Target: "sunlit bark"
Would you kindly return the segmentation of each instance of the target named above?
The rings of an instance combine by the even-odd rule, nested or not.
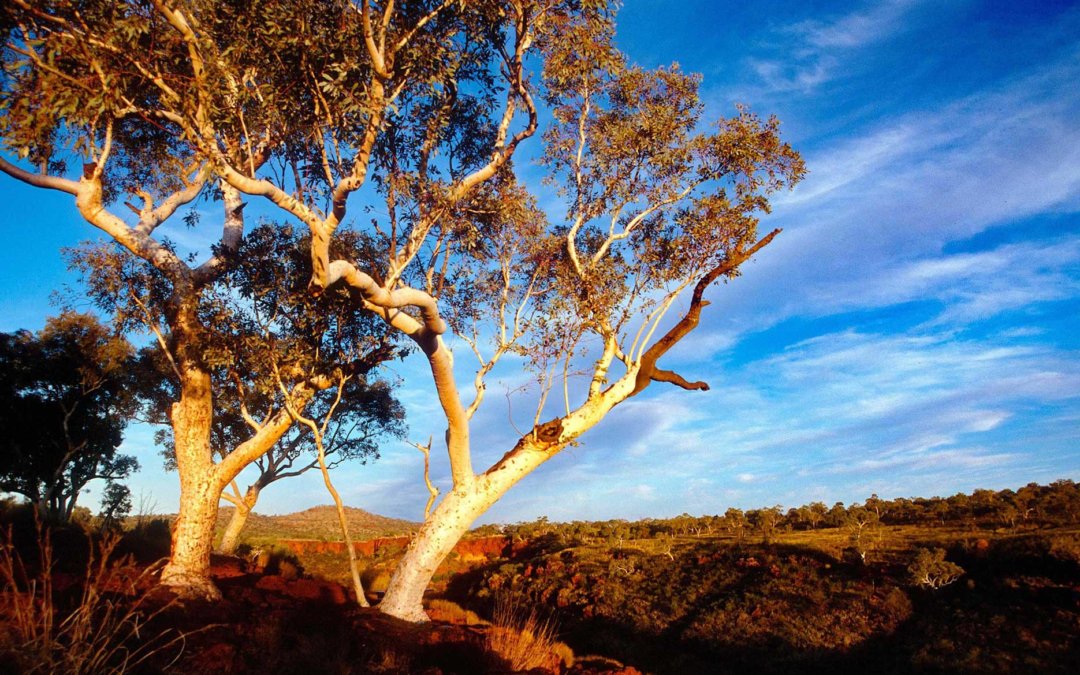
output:
[[[172,406],[172,418],[177,465],[181,484],[178,516],[173,528],[171,558],[161,574],[161,581],[164,585],[172,587],[182,596],[219,598],[220,594],[207,577],[221,487],[208,478],[214,476],[210,442],[213,402],[208,373],[190,365],[182,367],[183,377],[181,399]]]
[[[243,498],[233,502],[234,508],[225,529],[218,549],[224,554],[233,555],[236,551],[240,536],[258,499],[261,488],[257,483],[253,483],[246,491]]]
[[[175,303],[189,303],[228,263],[243,228],[241,195],[259,196],[305,225],[311,234],[309,291],[318,296],[342,284],[359,306],[379,316],[423,353],[443,416],[452,487],[432,511],[397,569],[380,609],[411,621],[425,620],[420,600],[434,570],[473,521],[528,473],[581,437],[617,405],[657,382],[699,392],[709,387],[659,365],[662,358],[699,325],[708,288],[729,278],[776,234],[757,238],[757,217],[769,211],[768,194],[797,182],[805,172],[798,154],[780,140],[777,121],[763,121],[742,109],[707,132],[696,78],[671,67],[646,70],[629,65],[614,45],[614,6],[554,0],[382,2],[297,6],[334,21],[297,26],[304,48],[294,59],[270,59],[213,28],[226,6],[153,0],[149,25],[169,47],[145,56],[112,46],[110,35],[89,35],[67,15],[56,17],[16,0],[24,15],[64,34],[67,43],[92,46],[103,58],[121,60],[114,74],[126,84],[110,120],[83,118],[92,160],[76,181],[26,171],[0,158],[0,170],[32,185],[70,193],[83,216],[130,252],[159,268],[176,288]],[[172,411],[183,503],[167,579],[179,587],[205,573],[210,541],[206,534],[222,488],[300,418],[310,389],[282,392],[292,415],[270,416],[249,439],[214,464],[208,439],[214,403],[189,320],[177,314],[170,339],[183,391]],[[141,223],[133,228],[107,210],[105,177],[118,120],[135,119],[174,137],[196,159],[184,173],[184,187],[157,206],[132,207]],[[535,370],[540,389],[531,427],[499,462],[479,475],[474,473],[469,422],[484,399],[485,379],[504,354],[517,355]],[[209,178],[220,181],[227,212],[220,251],[195,271],[151,235],[159,222],[196,196]],[[539,129],[535,95],[542,95],[552,115],[541,158],[565,203],[565,222],[550,223],[512,173],[514,154]],[[357,224],[380,250],[352,261],[332,251],[352,195],[365,187],[386,203],[369,222]],[[450,329],[467,341],[479,359],[473,403],[466,405],[457,389]],[[55,67],[32,47],[27,55],[38,72],[52,75]],[[59,82],[79,92],[92,80],[59,72]],[[562,389],[560,416],[550,419],[548,394]],[[278,40],[295,50],[288,37],[263,35],[253,42]],[[262,128],[248,127],[249,114],[263,116]],[[320,57],[298,68],[309,49]],[[583,376],[581,391],[568,382]],[[267,68],[246,68],[265,59]],[[355,48],[345,60],[334,55]]]

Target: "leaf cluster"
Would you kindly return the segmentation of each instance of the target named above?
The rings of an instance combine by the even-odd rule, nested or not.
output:
[[[382,435],[398,436],[404,432],[404,412],[392,394],[391,383],[374,375],[379,364],[404,354],[382,322],[359,309],[343,288],[316,297],[306,291],[311,266],[307,254],[307,236],[289,227],[265,224],[253,229],[244,239],[229,270],[199,293],[198,334],[186,336],[185,349],[198,355],[200,362],[211,374],[218,402],[212,433],[214,451],[225,456],[253,432],[245,413],[262,422],[282,405],[283,389],[309,385],[316,389],[305,414],[320,419],[330,408],[336,392],[324,385],[346,379],[342,407],[338,409],[333,433],[340,457],[376,457],[378,440]],[[142,394],[142,414],[146,420],[166,426],[170,407],[180,394],[180,382],[174,368],[177,346],[167,315],[173,294],[171,282],[155,268],[108,245],[85,245],[68,253],[71,264],[79,269],[92,299],[102,308],[113,313],[117,324],[126,328],[156,331],[161,339],[140,352],[135,370],[142,381],[150,384]],[[336,254],[362,260],[371,255],[368,241],[352,233],[335,240]],[[294,458],[310,450],[311,440],[307,434],[295,429],[278,447],[279,459]],[[171,432],[162,428],[158,440],[166,446],[166,458],[172,457]]]
[[[0,426],[5,430],[0,441],[0,490],[21,494],[37,504],[43,513],[62,521],[70,517],[81,489],[92,479],[122,480],[139,467],[134,457],[117,453],[127,421],[133,410],[138,382],[132,378],[129,367],[134,353],[128,341],[106,328],[91,315],[66,312],[51,318],[37,335],[26,331],[0,335]]]

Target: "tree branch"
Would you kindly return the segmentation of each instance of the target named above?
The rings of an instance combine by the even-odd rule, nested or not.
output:
[[[346,378],[339,379],[336,397],[327,414],[321,429],[314,420],[302,416],[289,402],[290,397],[280,377],[280,373],[275,364],[274,371],[278,386],[284,396],[286,409],[293,420],[309,428],[314,437],[321,471],[325,486],[334,500],[341,530],[348,552],[351,573],[358,604],[364,607],[368,606],[360,578],[355,552],[349,532],[347,520],[339,493],[334,487],[331,481],[325,459],[325,451],[322,436],[342,396]]]
[[[430,452],[432,444],[432,439],[430,436],[428,442],[425,446],[418,443],[410,442],[411,445],[420,451],[424,456],[424,479],[426,487],[429,493],[429,497],[425,505],[424,520],[427,521],[430,516],[431,509],[439,494],[439,489],[430,481]]]
[[[30,185],[37,187],[61,191],[73,195],[79,195],[80,184],[76,181],[48,175],[28,172],[7,161],[4,157],[0,155],[0,170],[14,178]]]
[[[651,377],[653,381],[670,383],[687,390],[697,390],[708,391],[711,387],[704,381],[689,382],[680,375],[672,371],[654,367]]]
[[[775,229],[744,252],[738,252],[706,273],[697,283],[692,295],[689,309],[680,321],[675,324],[667,333],[643,354],[631,396],[635,395],[646,388],[657,376],[656,364],[657,360],[688,334],[698,326],[702,309],[708,304],[703,298],[704,291],[722,275],[730,274],[759,250],[770,243],[781,230]],[[669,379],[663,379],[668,371],[661,371],[659,381],[673,382]],[[703,387],[692,387],[697,390]]]

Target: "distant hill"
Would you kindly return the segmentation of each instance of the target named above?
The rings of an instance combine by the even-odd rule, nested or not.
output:
[[[311,539],[331,541],[340,541],[342,537],[336,510],[333,506],[318,506],[297,513],[269,516],[252,512],[240,540]],[[377,515],[358,508],[346,507],[350,537],[356,540],[407,534],[416,531],[420,523]],[[219,511],[217,526],[219,532],[223,530],[232,514],[233,506],[223,506]]]

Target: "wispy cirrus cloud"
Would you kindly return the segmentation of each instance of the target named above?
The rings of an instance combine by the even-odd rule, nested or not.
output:
[[[1079,152],[1073,143],[1080,131],[1074,122],[1080,106],[1080,95],[1073,86],[1080,74],[1080,42],[1033,70],[998,85],[931,108],[907,111],[824,145],[806,156],[811,175],[789,195],[782,195],[776,202],[784,207],[811,202],[819,206],[849,197],[850,193],[839,188],[859,189],[860,196],[876,196],[885,188],[888,204],[895,207],[913,197],[946,197],[951,193],[968,197],[958,202],[935,200],[950,213],[959,208],[975,207],[973,214],[989,220],[1015,216],[1018,211],[1044,208],[1074,195],[1080,185]],[[986,195],[987,185],[1001,185],[1008,190],[1004,195]],[[981,191],[982,201],[974,202],[967,193]],[[1004,177],[996,172],[1001,169],[1009,170]]]
[[[988,91],[947,102],[935,109],[908,112],[810,151],[806,157],[812,175],[791,194],[779,196],[772,224],[782,225],[786,232],[744,269],[743,278],[716,293],[714,315],[729,320],[723,325],[706,316],[705,333],[732,340],[732,320],[746,333],[795,316],[825,316],[833,313],[883,307],[918,299],[941,302],[941,322],[964,323],[1039,303],[1077,297],[1076,271],[1078,248],[1076,228],[1025,233],[1022,219],[1044,214],[1071,214],[1080,208],[1080,93],[1073,84],[1080,78],[1080,44],[1057,54],[1055,58]],[[997,227],[1009,235],[986,241],[974,250],[956,250],[954,244]]]
[[[1009,484],[1019,467],[1029,467],[1040,455],[1038,424],[1068,425],[1069,409],[1080,396],[1080,366],[1070,353],[1035,344],[1013,344],[1000,335],[978,340],[959,340],[947,330],[914,335],[875,334],[849,330],[810,338],[769,357],[728,370],[715,390],[702,394],[663,389],[634,402],[635,407],[618,410],[566,458],[559,457],[528,480],[529,498],[497,506],[490,520],[524,518],[537,495],[546,495],[549,502],[573,504],[575,512],[604,517],[722,511],[727,505],[762,506],[781,501],[793,506],[811,492],[823,499],[849,499],[875,491],[890,496],[940,492],[959,471],[972,486]],[[1027,417],[1032,407],[1057,407],[1061,412],[1040,421]],[[647,504],[630,487],[653,485]],[[1032,438],[1016,445],[1000,443],[1003,436]],[[621,491],[624,499],[612,503],[610,496]]]
[[[1080,281],[1075,274],[1080,265],[1080,239],[1068,238],[1045,241],[1003,245],[986,251],[921,257],[908,261],[885,262],[870,275],[822,281],[807,297],[817,313],[826,314],[872,308],[881,308],[915,301],[936,301],[940,308],[931,323],[935,325],[964,326],[1009,312],[1033,308],[1044,303],[1080,298]]]
[[[869,47],[903,30],[905,16],[918,4],[918,0],[891,0],[873,4],[830,20],[808,19],[785,25],[774,31],[771,41],[770,55],[745,58],[746,66],[757,76],[758,85],[773,93],[792,91],[809,92],[843,73],[845,62],[861,49]]]
[[[855,48],[869,45],[897,31],[905,14],[918,4],[919,0],[888,0],[883,2],[872,3],[863,9],[842,16],[831,21],[808,20],[799,22],[786,27],[782,30],[795,36],[809,46],[821,49],[830,48]]]

